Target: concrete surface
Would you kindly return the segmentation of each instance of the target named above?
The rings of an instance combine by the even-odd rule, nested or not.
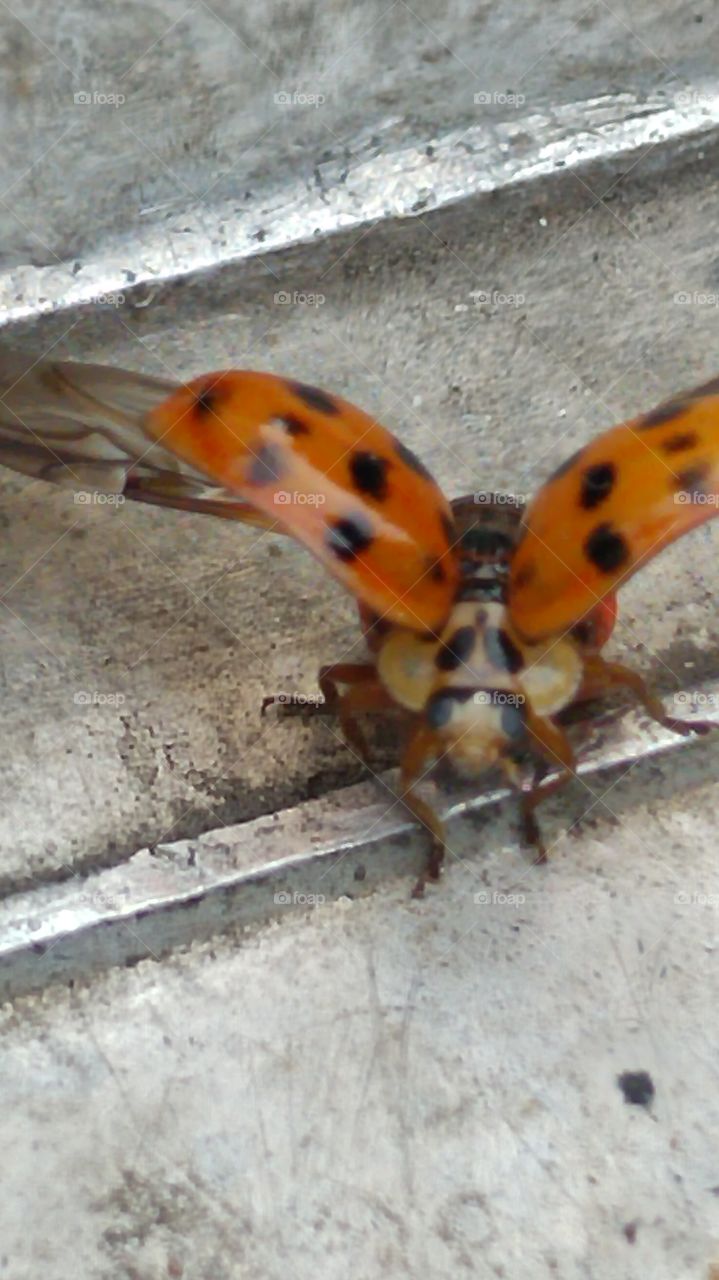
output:
[[[468,1276],[489,1280],[712,1280],[719,1257],[719,1180],[716,1034],[717,902],[714,829],[716,757],[694,752],[691,771],[638,766],[613,788],[577,837],[562,835],[562,826],[587,805],[553,806],[548,824],[557,841],[549,868],[528,868],[506,816],[481,829],[482,855],[477,857],[477,832],[459,823],[451,843],[468,862],[454,863],[441,891],[411,902],[406,881],[387,886],[380,896],[286,911],[272,927],[229,935],[166,961],[119,971],[75,991],[56,989],[3,1010],[0,1133],[12,1166],[0,1202],[0,1274],[16,1279],[215,1280]],[[627,1104],[616,1080],[621,1073],[647,1071],[656,1091],[650,1109]]]
[[[456,0],[443,7],[430,0],[367,0],[359,7],[343,0],[331,5],[286,4],[281,0],[151,0],[109,6],[100,0],[73,0],[59,7],[32,0],[4,4],[1,37],[7,74],[2,95],[3,130],[1,223],[3,261],[54,264],[60,259],[87,256],[118,232],[150,226],[182,227],[224,206],[228,224],[249,214],[260,227],[262,209],[296,178],[309,188],[322,184],[323,168],[345,161],[377,138],[421,141],[448,128],[506,117],[506,93],[520,94],[530,109],[638,87],[678,87],[715,73],[714,43],[719,33],[719,17],[711,5],[677,0],[614,0],[613,4],[560,0],[548,7],[533,0],[506,0],[499,10],[487,0]],[[82,200],[69,174],[86,186]]]
[[[0,1123],[7,1166],[0,1206],[1,1280],[145,1280],[478,1275],[516,1280],[716,1280],[719,1263],[716,1055],[716,743],[704,740],[666,763],[645,761],[587,795],[580,785],[549,808],[550,867],[528,869],[509,813],[452,824],[450,870],[440,891],[411,903],[405,879],[364,900],[278,910],[274,925],[220,934],[213,942],[4,1006]],[[167,218],[172,252],[183,227],[220,226],[226,204],[241,210],[261,247],[262,211],[298,183],[327,199],[325,162],[336,184],[365,147],[432,149],[438,134],[474,124],[473,93],[525,89],[527,121],[552,103],[686,86],[709,120],[705,144],[648,145],[622,167],[576,168],[425,214],[419,196],[414,215],[327,237],[183,277],[182,262],[157,291],[41,315],[3,327],[3,344],[184,376],[229,364],[269,368],[334,388],[376,413],[422,454],[451,495],[479,488],[526,492],[597,429],[717,373],[715,22],[710,7],[683,3],[526,5],[374,6],[360,10],[215,7],[191,5],[2,8],[0,34],[7,48],[2,162],[3,292],[55,265],[64,282],[75,254],[125,270],[130,239]],[[259,721],[261,697],[276,690],[313,691],[318,665],[344,656],[357,639],[353,607],[297,548],[199,517],[77,502],[7,474],[0,483],[3,758],[0,774],[0,889],[6,895],[123,862],[138,849],[274,811],[365,776],[328,722]],[[625,591],[613,651],[645,669],[665,695],[716,674],[717,532],[707,527],[651,565]],[[342,71],[327,112],[277,113],[273,84],[304,92],[339,54]],[[656,1089],[651,1109],[626,1104],[616,1079],[624,1071],[648,1071]],[[114,93],[123,76],[132,89],[122,107],[71,103],[73,92]],[[515,117],[493,96],[486,125]],[[541,154],[544,135],[527,125],[527,155]]]
[[[239,824],[208,830],[195,837],[144,848],[114,866],[37,885],[0,899],[0,1001],[43,990],[52,983],[86,982],[107,968],[130,965],[151,956],[159,962],[174,949],[211,938],[227,929],[266,923],[284,914],[288,905],[314,904],[320,880],[323,901],[372,895],[397,876],[416,886],[427,869],[428,834],[401,803],[396,767],[379,772],[376,764],[364,781]],[[577,750],[576,780],[561,798],[567,811],[579,800],[581,819],[610,820],[615,814],[600,799],[641,761],[645,772],[654,761],[677,793],[681,786],[671,769],[672,756],[679,779],[687,777],[692,763],[682,757],[699,753],[706,764],[716,743],[699,735],[681,736],[630,706],[601,712],[584,707],[570,730]],[[461,819],[491,826],[498,809],[516,809],[516,798],[497,769],[478,782],[439,776],[422,787],[448,832],[456,830]],[[675,696],[683,717],[719,726],[719,682],[707,681]],[[460,858],[453,838],[448,838],[446,860],[449,868]],[[482,834],[475,839],[474,855],[483,857],[485,842]],[[387,721],[375,725],[375,736],[387,736]],[[550,789],[556,773],[544,779]]]
[[[79,320],[55,350],[160,371],[192,372],[235,364],[289,370],[342,392],[379,415],[419,449],[450,494],[481,488],[526,492],[570,450],[601,427],[711,375],[716,366],[716,308],[674,303],[675,292],[713,290],[717,194],[712,174],[693,162],[668,178],[619,182],[609,203],[595,203],[580,181],[569,177],[557,205],[545,191],[521,205],[510,194],[464,212],[445,211],[437,230],[419,220],[366,236],[342,262],[320,247],[317,261],[293,255],[269,285],[260,265],[249,267],[239,296],[213,316],[206,291],[186,303]],[[15,749],[5,761],[0,833],[3,882],[111,861],[140,847],[255,815],[362,775],[326,724],[307,727],[258,718],[262,696],[280,689],[312,691],[320,663],[339,659],[356,638],[353,606],[296,547],[192,515],[76,505],[71,497],[9,476],[2,561],[6,727]],[[715,638],[716,534],[710,526],[647,568],[625,591],[616,650],[645,651],[661,684],[683,688],[687,661],[699,664]],[[320,278],[327,301],[320,307],[272,305],[273,291],[306,289]],[[469,291],[486,285],[506,295],[524,293],[524,304],[476,308]],[[33,768],[43,777],[44,804],[25,782]],[[49,323],[42,322],[34,339],[44,347]],[[75,702],[78,695],[104,699],[88,706]]]

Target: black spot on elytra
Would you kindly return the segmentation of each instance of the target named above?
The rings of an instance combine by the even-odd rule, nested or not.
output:
[[[426,562],[426,567],[425,572],[434,583],[443,583],[446,579],[446,575],[444,567],[440,561],[433,557],[429,557]]]
[[[525,720],[523,704],[514,703],[505,703],[501,706],[500,719],[501,728],[506,737],[513,740],[521,738],[525,732]]]
[[[559,479],[572,470],[580,460],[584,452],[584,448],[580,448],[563,461],[551,474],[547,482],[549,484]]]
[[[663,452],[670,455],[688,450],[694,448],[699,442],[699,437],[693,432],[676,433],[675,435],[662,442],[660,446]]]
[[[416,473],[429,482],[434,483],[433,478],[424,464],[411,449],[398,439],[395,438],[395,447],[397,455],[400,461]]]
[[[611,573],[622,567],[629,559],[630,554],[628,546],[623,536],[612,528],[610,524],[604,523],[597,526],[587,538],[584,544],[584,553],[593,565],[602,572]]]
[[[256,453],[249,468],[248,479],[250,483],[260,486],[269,484],[279,480],[281,476],[282,462],[280,452],[270,444],[265,444]]]
[[[655,1088],[651,1077],[647,1071],[642,1070],[638,1071],[626,1071],[617,1077],[617,1083],[623,1094],[625,1102],[631,1105],[648,1107],[654,1098]]]
[[[592,510],[604,502],[611,492],[616,480],[616,468],[613,463],[599,463],[589,467],[583,472],[581,484],[580,499],[580,505],[585,510]]]
[[[580,644],[586,646],[590,645],[594,640],[595,630],[593,622],[589,619],[585,619],[571,627],[571,635]]]
[[[495,627],[488,627],[484,635],[484,643],[486,655],[491,664],[499,671],[514,674],[521,670],[524,664],[522,655],[508,634],[503,629]]]
[[[350,456],[349,467],[352,481],[357,491],[379,502],[383,501],[387,495],[387,477],[388,461],[376,454],[368,451],[359,451]]]
[[[641,418],[638,425],[641,430],[648,429],[665,424],[678,417],[686,408],[688,403],[686,399],[682,398],[666,402],[650,411]]]
[[[311,433],[308,425],[295,415],[288,414],[282,416],[279,420],[289,435],[295,437]]]
[[[201,416],[215,414],[221,399],[220,391],[216,384],[207,386],[198,393],[195,404],[195,410]]]
[[[359,514],[349,518],[345,518],[334,521],[327,529],[327,545],[332,554],[338,559],[344,562],[351,562],[361,553],[367,550],[373,540],[371,527],[363,515]]]
[[[321,389],[311,385],[287,379],[286,385],[290,391],[300,399],[307,407],[330,416],[337,416],[340,412],[340,408],[336,401],[327,393]]]
[[[513,575],[513,585],[515,589],[521,589],[529,586],[535,580],[537,572],[537,565],[532,561],[528,561]]]
[[[684,492],[691,496],[696,495],[703,495],[706,491],[706,482],[710,472],[710,466],[705,463],[699,463],[683,470],[676,475],[674,486],[678,492]]]
[[[441,645],[435,658],[435,664],[441,671],[454,671],[462,664],[466,663],[472,653],[477,635],[473,626],[467,625],[457,629],[445,643]]]
[[[450,721],[455,705],[467,702],[476,692],[474,688],[466,688],[462,687],[438,691],[429,696],[425,709],[425,717],[429,728],[438,729],[443,727]]]

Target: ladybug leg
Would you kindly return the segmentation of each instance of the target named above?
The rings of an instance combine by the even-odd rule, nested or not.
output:
[[[342,732],[349,745],[359,754],[365,763],[370,763],[371,751],[358,722],[359,715],[396,709],[392,700],[383,686],[379,684],[373,685],[360,685],[349,688],[342,696],[339,704],[338,711]]]
[[[392,702],[378,683],[374,667],[368,664],[335,664],[321,669],[318,678],[324,701],[320,702],[289,703],[276,695],[265,697],[262,702],[261,715],[265,716],[267,707],[278,702],[283,715],[300,715],[303,719],[328,713],[339,717],[342,729],[349,743],[366,759],[368,750],[365,740],[354,718],[357,713],[384,710],[393,706]],[[350,686],[342,692],[339,687],[343,684]]]
[[[435,733],[425,725],[420,725],[412,734],[405,748],[401,762],[400,776],[402,801],[431,835],[431,845],[426,870],[419,878],[412,891],[412,897],[423,897],[427,879],[434,881],[439,880],[442,863],[445,855],[445,831],[443,823],[430,804],[417,794],[416,785],[422,778],[428,765],[437,753],[437,742]]]
[[[575,775],[573,749],[566,734],[548,718],[535,715],[528,706],[526,712],[526,724],[531,746],[542,757],[529,790],[522,789],[518,779],[517,765],[506,757],[501,762],[505,772],[515,786],[520,786],[520,812],[524,838],[536,851],[536,863],[544,863],[547,859],[546,851],[535,813],[538,804],[567,784]],[[559,768],[558,776],[543,787],[539,784],[549,768]]]
[[[370,663],[340,663],[321,667],[318,678],[321,691],[330,710],[338,710],[341,697],[339,690],[340,685],[354,686],[370,683],[377,680],[376,668]]]
[[[669,716],[660,698],[651,692],[641,675],[620,663],[607,661],[599,654],[585,655],[583,682],[577,698],[592,698],[616,688],[629,689],[654,720],[673,731],[683,735],[694,733],[703,734],[718,726],[712,721],[689,721]]]
[[[318,680],[324,700],[324,704],[310,703],[289,703],[276,695],[270,695],[263,698],[261,706],[261,716],[265,715],[268,706],[278,703],[285,714],[300,714],[305,717],[326,711],[339,714],[342,696],[339,691],[339,684],[352,685],[376,679],[376,670],[369,664],[348,664],[329,665],[320,669]]]
[[[319,674],[319,684],[328,709],[338,714],[342,731],[349,746],[359,754],[363,761],[368,762],[371,752],[358,722],[358,717],[364,714],[392,709],[395,704],[383,686],[378,681],[375,668],[368,664],[339,664],[322,668]],[[343,683],[349,686],[342,694],[337,687]]]
[[[267,708],[274,704],[278,704],[279,713],[282,717],[295,716],[300,716],[304,719],[314,715],[321,714],[324,710],[324,705],[316,702],[303,701],[299,698],[288,700],[282,695],[269,695],[264,697],[261,704],[260,713],[263,718],[266,714]]]

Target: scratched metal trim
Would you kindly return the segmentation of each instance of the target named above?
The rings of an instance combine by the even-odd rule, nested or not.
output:
[[[140,851],[124,863],[97,873],[10,896],[0,903],[0,1000],[45,988],[49,983],[87,978],[103,968],[134,963],[222,931],[279,917],[290,907],[304,909],[318,894],[324,900],[365,895],[395,876],[406,877],[408,888],[424,866],[427,850],[425,834],[390,795],[369,782],[240,825],[211,831],[195,838]],[[630,710],[607,722],[598,721],[589,727],[578,773],[589,775],[683,748],[696,739],[680,737]],[[495,807],[510,794],[503,788],[448,798],[441,808],[446,820]],[[719,680],[702,687],[702,717],[719,724]],[[392,774],[383,779],[392,792]]]
[[[719,124],[719,90],[715,82],[637,94],[629,92],[556,105],[502,122],[492,120],[421,139],[408,135],[381,152],[376,140],[357,141],[352,158],[314,165],[313,178],[267,192],[251,211],[239,213],[232,202],[186,208],[167,221],[140,227],[105,244],[100,257],[39,268],[24,263],[0,275],[0,323],[7,325],[52,312],[96,304],[100,296],[121,293],[130,306],[147,306],[167,283],[256,257],[266,259],[289,248],[345,233],[356,233],[376,223],[415,216],[565,171],[577,172],[599,163],[616,170],[660,146],[675,153],[709,143]]]

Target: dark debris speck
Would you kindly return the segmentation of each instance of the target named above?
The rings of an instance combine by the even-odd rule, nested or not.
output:
[[[626,1071],[617,1077],[617,1083],[623,1094],[625,1102],[630,1105],[648,1107],[653,1100],[655,1093],[655,1088],[651,1077],[648,1072],[641,1070],[639,1071]]]

